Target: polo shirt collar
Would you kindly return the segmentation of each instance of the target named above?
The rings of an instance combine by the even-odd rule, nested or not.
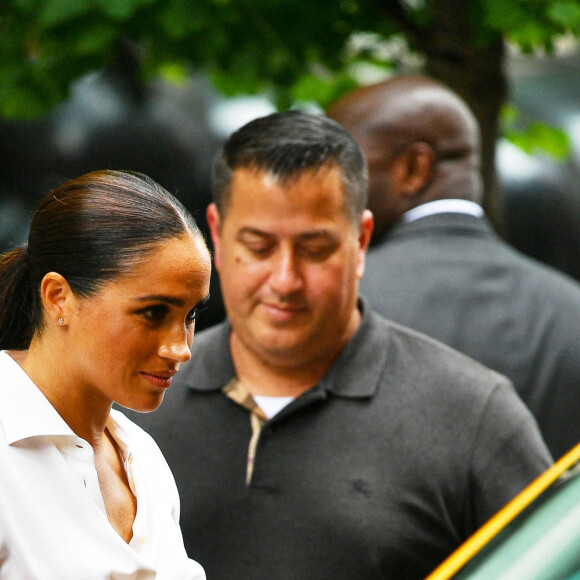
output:
[[[336,395],[347,398],[360,398],[369,397],[375,394],[384,371],[386,359],[388,355],[388,327],[384,324],[380,324],[378,315],[373,312],[364,298],[360,296],[358,306],[362,315],[360,325],[352,338],[342,351],[333,365],[319,383],[323,389]]]
[[[385,361],[388,355],[387,325],[379,323],[379,317],[373,313],[365,299],[360,297],[358,305],[362,315],[360,325],[352,338],[340,354],[335,362],[315,388],[346,398],[359,398],[372,396],[376,391],[383,372]],[[191,362],[186,366],[192,366],[190,371],[182,369],[189,379],[191,390],[206,392],[219,390],[236,376],[235,369],[229,347],[229,338],[232,326],[226,322],[204,331],[206,340],[199,340],[199,349],[195,350],[195,339]]]
[[[0,351],[0,427],[3,429],[8,445],[28,438],[40,436],[76,436],[75,434],[17,362],[5,351]]]
[[[181,367],[176,379],[179,380],[180,376],[184,377],[191,389],[197,391],[208,392],[220,390],[234,378],[236,374],[229,346],[229,338],[232,327],[227,319],[225,321],[202,332],[194,337],[191,360]]]

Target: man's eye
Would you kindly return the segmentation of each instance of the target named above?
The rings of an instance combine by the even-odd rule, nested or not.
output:
[[[247,244],[246,247],[251,253],[257,256],[265,256],[271,251],[272,247],[270,244]]]
[[[323,260],[329,256],[332,252],[334,248],[326,245],[322,246],[306,246],[302,248],[303,254],[309,258],[315,260]]]

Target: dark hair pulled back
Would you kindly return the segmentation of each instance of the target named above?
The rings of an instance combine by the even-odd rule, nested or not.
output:
[[[175,238],[187,232],[201,235],[193,218],[180,202],[152,179],[137,172],[104,170],[92,172],[67,182],[48,194],[39,205],[32,220],[27,244],[0,256],[0,349],[27,349],[35,332],[41,330],[43,315],[40,293],[40,283],[47,272],[57,272],[65,278],[75,294],[80,297],[87,297],[96,293],[103,284],[116,278],[140,260],[159,242]]]

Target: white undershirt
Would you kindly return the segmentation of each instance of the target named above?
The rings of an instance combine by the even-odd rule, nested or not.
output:
[[[427,216],[442,213],[458,213],[472,215],[479,218],[483,217],[484,213],[483,208],[478,204],[469,200],[457,199],[443,199],[426,203],[416,207],[406,212],[401,218],[403,222],[408,223]]]
[[[269,420],[273,417],[285,407],[293,401],[295,397],[287,396],[275,396],[253,395],[255,401]]]

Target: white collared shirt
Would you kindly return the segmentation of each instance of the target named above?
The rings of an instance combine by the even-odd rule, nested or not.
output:
[[[112,410],[107,426],[121,450],[131,487],[137,499],[137,510],[131,543],[127,544],[109,523],[100,489],[91,445],[74,433],[17,363],[5,351],[0,351],[0,580],[205,580],[205,574],[201,566],[186,555],[179,525],[179,498],[172,473],[154,440],[120,412]]]
[[[403,222],[408,223],[427,216],[442,213],[459,213],[471,215],[479,218],[483,217],[484,213],[483,208],[476,203],[468,200],[460,199],[443,199],[426,203],[413,208],[405,213],[402,217]]]

